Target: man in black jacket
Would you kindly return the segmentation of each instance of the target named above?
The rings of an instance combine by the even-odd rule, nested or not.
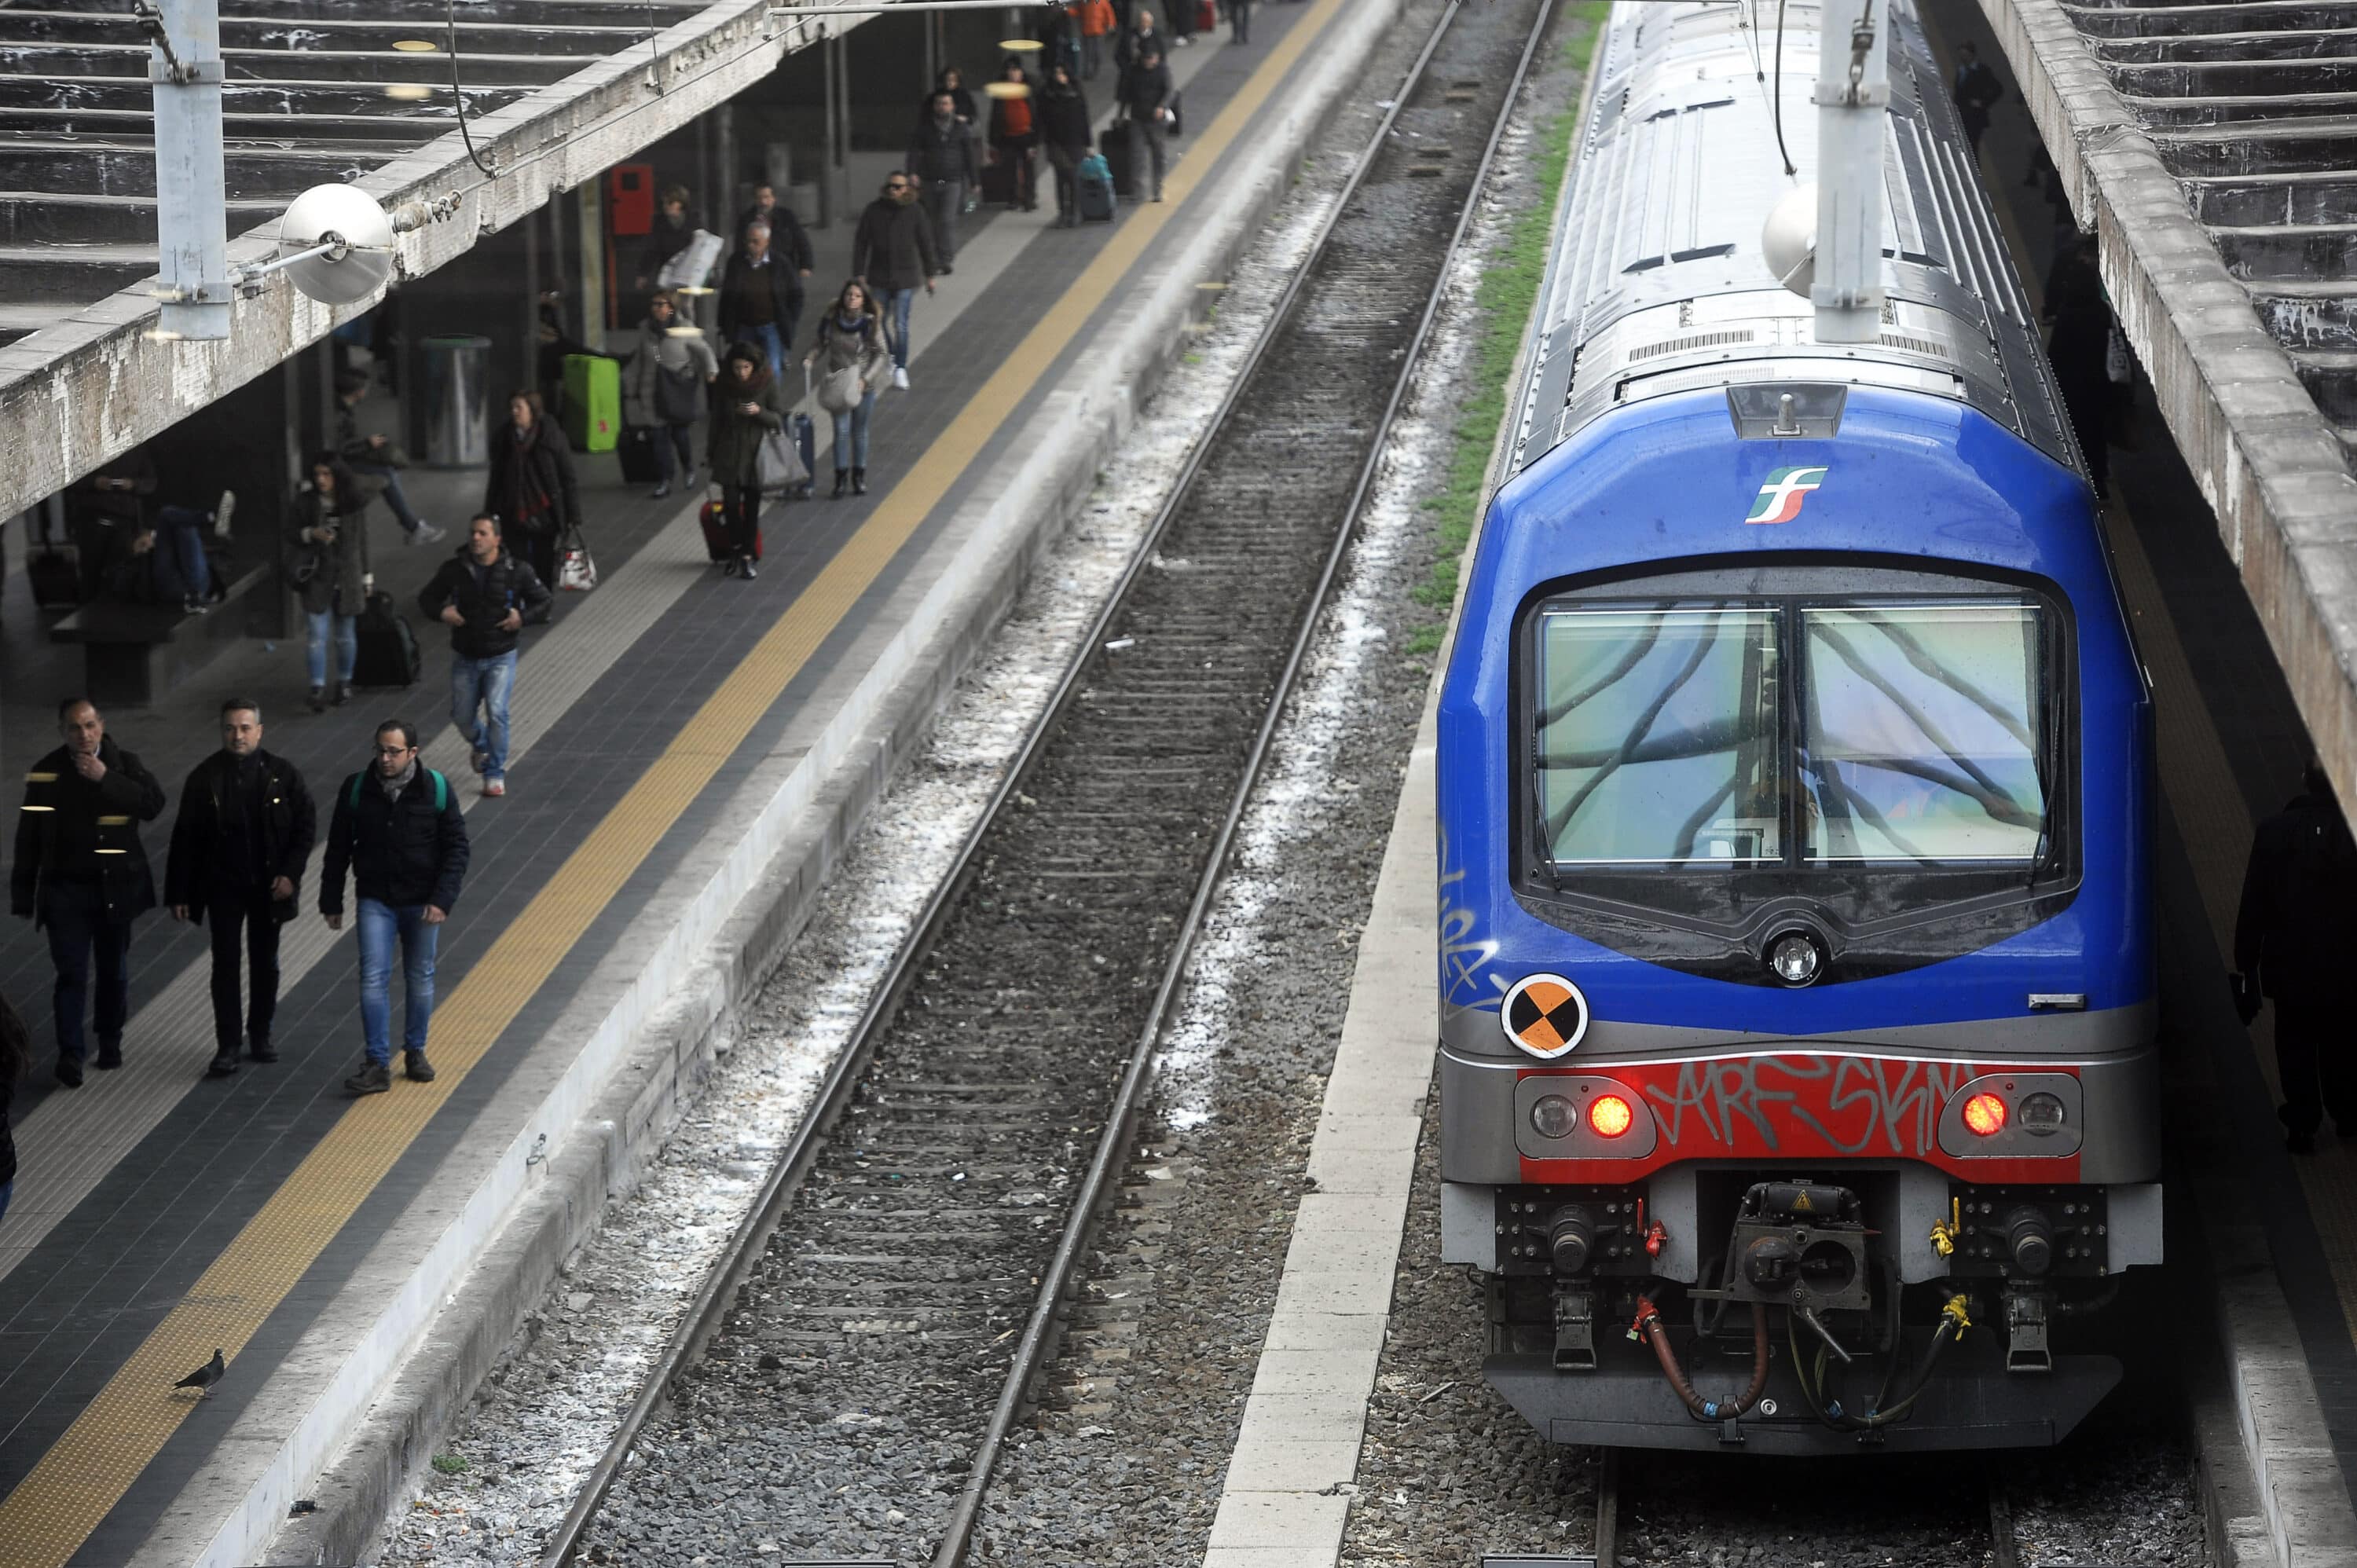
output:
[[[123,1034],[128,1015],[127,955],[134,920],[156,905],[156,887],[137,824],[159,817],[167,801],[162,788],[135,756],[106,738],[102,717],[88,700],[77,697],[60,703],[58,715],[64,745],[41,757],[27,773],[11,871],[11,910],[46,929],[56,976],[53,991],[59,1082],[71,1089],[83,1083],[84,1015],[93,951],[96,970],[95,1026],[99,1047],[95,1065],[102,1071],[121,1067]]]
[[[418,596],[423,613],[452,627],[451,717],[469,744],[472,769],[484,778],[483,794],[502,797],[510,739],[510,704],[516,671],[521,627],[545,620],[554,596],[531,566],[504,550],[498,519],[479,514],[470,521],[468,543],[444,564]]]
[[[768,224],[770,231],[770,250],[780,260],[791,267],[806,282],[815,266],[814,252],[806,231],[793,210],[777,200],[774,186],[766,182],[754,187],[752,206],[737,218],[733,237],[741,242],[746,229],[756,220]]]
[[[296,894],[316,834],[315,806],[298,769],[261,747],[264,725],[257,703],[233,698],[221,711],[222,747],[192,770],[185,781],[170,840],[164,899],[177,920],[210,920],[211,940],[210,991],[218,1049],[208,1073],[220,1078],[238,1071],[241,1033],[240,940],[242,928],[251,978],[242,1031],[250,1058],[265,1064],[278,1059],[271,1037],[279,983],[279,927],[295,914]]]
[[[405,1077],[427,1083],[436,1076],[425,1051],[434,1002],[435,957],[438,929],[457,900],[471,853],[463,817],[447,780],[423,764],[414,725],[393,719],[376,731],[373,766],[346,779],[337,791],[323,864],[318,908],[331,931],[342,927],[344,882],[349,868],[357,885],[361,1006],[367,1059],[343,1087],[357,1096],[390,1090],[390,975],[396,938],[404,961],[405,988],[404,1054]]]
[[[2313,1153],[2313,1138],[2328,1108],[2341,1139],[2357,1138],[2357,1051],[2345,1033],[2350,1004],[2357,1000],[2357,972],[2351,957],[2357,949],[2357,849],[2323,769],[2311,760],[2303,773],[2303,792],[2259,824],[2249,857],[2235,927],[2233,990],[2239,1014],[2246,1026],[2256,1018],[2266,997],[2276,1002],[2275,1042],[2285,1103],[2278,1111],[2292,1154]]]
[[[769,224],[756,219],[744,228],[741,245],[727,260],[719,294],[717,321],[725,346],[746,340],[764,349],[773,381],[781,381],[786,359],[793,341],[804,299],[802,274],[771,248],[772,231]]]
[[[887,178],[880,196],[864,210],[854,237],[853,275],[888,304],[891,313],[890,345],[894,364],[894,386],[908,391],[909,318],[915,290],[920,285],[929,294],[934,292],[934,276],[946,270],[939,263],[929,219],[915,203],[916,190],[905,171],[896,170]]]
[[[1129,148],[1133,189],[1146,189],[1138,166],[1141,159],[1151,159],[1151,200],[1162,202],[1167,157],[1166,141],[1174,88],[1172,77],[1157,48],[1149,43],[1141,49],[1135,61],[1124,70],[1120,81],[1118,102],[1125,112],[1131,130]]]
[[[953,271],[957,221],[969,192],[979,185],[972,124],[959,116],[955,95],[943,90],[931,95],[928,113],[916,126],[908,155],[908,174],[915,176],[939,256],[939,272],[944,275]]]

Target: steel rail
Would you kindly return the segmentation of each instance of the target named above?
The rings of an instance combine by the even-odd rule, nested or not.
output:
[[[1298,674],[1308,656],[1387,447],[1388,438],[1452,280],[1451,273],[1475,217],[1534,57],[1555,13],[1555,0],[1542,1],[1473,176],[1414,335],[1401,357],[1399,372],[1370,441],[1368,453],[1263,718],[1191,905],[1178,931],[1157,995],[1138,1037],[1085,1180],[1072,1205],[1057,1252],[1039,1282],[1032,1311],[993,1414],[934,1558],[934,1568],[960,1568],[999,1453],[1043,1357],[1054,1317],[1092,1230],[1105,1187],[1127,1155],[1141,1093],[1153,1064],[1165,1021],[1190,964],[1193,944],[1223,878],[1237,832],[1258,781]],[[1312,274],[1334,223],[1374,162],[1461,5],[1461,0],[1450,1],[1330,211],[1319,245],[1297,277]]]
[[[1183,506],[1218,434],[1227,424],[1270,349],[1291,323],[1329,242],[1464,1],[1450,0],[1335,198],[1139,542],[1082,637],[1053,693],[915,922],[765,1181],[541,1555],[542,1568],[566,1568],[643,1430],[674,1382],[717,1334],[852,1096],[946,920],[980,869],[979,851],[992,827],[1031,774],[1103,654],[1106,635]],[[1540,12],[1489,141],[1362,470],[1247,763],[1245,772],[1184,925],[1073,1214],[1092,1212],[1121,1146],[1112,1136],[1134,1113],[1136,1092],[1204,911],[1222,875],[1234,832],[1329,593],[1440,301],[1555,0],[1541,0]],[[1046,1341],[1046,1326],[1089,1228],[1071,1221],[1042,1283],[1031,1318],[936,1561],[954,1563],[962,1554],[992,1466]]]

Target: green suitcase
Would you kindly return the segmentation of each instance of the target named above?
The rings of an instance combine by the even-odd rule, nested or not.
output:
[[[616,449],[621,426],[620,362],[609,358],[591,355],[568,355],[564,359],[565,429],[574,450],[580,452],[607,452]]]

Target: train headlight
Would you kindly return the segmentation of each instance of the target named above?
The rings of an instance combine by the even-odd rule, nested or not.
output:
[[[1779,980],[1787,986],[1801,987],[1811,984],[1820,972],[1824,954],[1815,939],[1806,931],[1792,930],[1774,938],[1768,948],[1770,967]]]
[[[1976,1136],[1990,1137],[2003,1131],[2008,1118],[2008,1109],[2005,1101],[1996,1093],[1984,1091],[1972,1095],[1963,1106],[1962,1116],[1966,1128]]]
[[[1597,1097],[1589,1110],[1589,1123],[1593,1132],[1606,1139],[1616,1139],[1625,1134],[1633,1123],[1633,1112],[1629,1101],[1618,1095],[1609,1093]]]
[[[2018,1103],[2018,1112],[2021,1127],[2025,1132],[2040,1136],[2050,1135],[2063,1129],[2066,1114],[2064,1103],[2058,1095],[2041,1090],[2028,1095]]]
[[[1532,1126],[1540,1135],[1551,1139],[1559,1139],[1570,1135],[1577,1127],[1579,1119],[1577,1109],[1570,1100],[1561,1095],[1549,1094],[1537,1099],[1531,1111]]]

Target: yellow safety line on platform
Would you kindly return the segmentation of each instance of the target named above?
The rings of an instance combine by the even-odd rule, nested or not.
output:
[[[2240,891],[2251,838],[2252,807],[2236,779],[2170,617],[2156,575],[2126,508],[2111,502],[2114,555],[2157,694],[2158,754],[2163,760],[2163,789],[2195,876],[2222,967],[2231,964]],[[2351,1174],[2346,1159],[2318,1156],[2295,1162],[2346,1323],[2357,1326],[2357,1217],[2350,1199]],[[2270,1092],[2280,1095],[2274,1060],[2271,1011],[2250,1027],[2247,1036]]]
[[[1142,204],[984,385],[642,776],[486,951],[435,1015],[438,1080],[352,1105],[0,1507],[0,1562],[16,1568],[55,1568],[76,1552],[198,1402],[170,1385],[222,1347],[234,1359],[671,828],[1008,419],[1030,406],[1027,397],[1346,1],[1318,0],[1170,170],[1165,204]]]

